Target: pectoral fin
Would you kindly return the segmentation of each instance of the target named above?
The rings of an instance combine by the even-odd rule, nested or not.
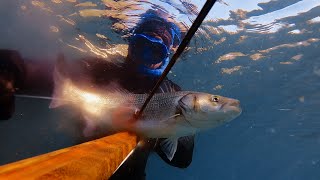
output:
[[[181,168],[186,168],[191,164],[193,157],[194,142],[195,136],[193,135],[188,135],[190,136],[180,137],[178,140],[177,150],[176,151],[174,156],[172,160],[169,160],[166,155],[162,150],[160,144],[161,146],[161,142],[166,140],[167,139],[162,139],[158,140],[160,141],[156,149],[156,151],[161,158],[167,163],[173,166]]]
[[[160,143],[160,147],[161,149],[165,154],[170,161],[172,160],[177,149],[178,143],[178,139],[176,138],[169,138],[164,140]]]

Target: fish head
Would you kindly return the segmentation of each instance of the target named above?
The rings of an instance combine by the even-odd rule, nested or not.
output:
[[[204,93],[200,93],[194,92],[196,93],[190,93],[184,96],[179,100],[178,105],[181,111],[182,115],[189,124],[193,127],[199,129],[204,129],[216,127],[222,124],[230,121],[234,119],[241,114],[242,110],[240,106],[240,101],[238,100],[221,96]]]

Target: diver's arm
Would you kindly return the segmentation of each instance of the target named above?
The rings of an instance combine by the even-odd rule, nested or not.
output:
[[[0,50],[0,120],[5,120],[10,119],[14,111],[15,107],[14,92],[15,94],[16,89],[21,87],[22,86],[23,78],[25,70],[24,69],[24,65],[21,57],[18,52],[10,50]]]
[[[10,81],[12,84],[12,90],[16,93],[21,94],[45,96],[50,96],[53,88],[53,78],[54,61],[43,60],[23,59],[18,51],[12,50],[8,50],[0,49],[0,78],[3,79],[2,86]]]
[[[42,63],[39,61],[24,61],[18,52],[13,50],[0,49],[0,120],[10,119],[14,112],[15,106],[15,98],[14,94],[19,93],[23,94],[32,95],[50,96],[52,91],[52,80],[52,72],[53,66],[49,65],[49,63]]]
[[[23,86],[16,91],[17,94],[33,95],[38,96],[51,96],[54,86],[53,79],[54,61],[42,60],[35,60],[27,59],[23,62],[25,62],[25,68],[26,70],[24,79]]]

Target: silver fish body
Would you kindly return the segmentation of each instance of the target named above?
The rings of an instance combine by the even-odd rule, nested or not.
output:
[[[147,138],[168,138],[160,143],[160,147],[171,161],[177,148],[178,138],[184,136],[192,135],[199,131],[216,127],[224,123],[231,121],[241,114],[240,102],[235,99],[200,92],[180,91],[155,94],[139,119],[134,119],[133,116],[142,106],[148,95],[149,94],[134,94],[124,91],[119,88],[98,88],[89,82],[73,82],[62,69],[60,64],[60,68],[56,67],[54,75],[54,81],[55,85],[54,89],[53,100],[49,107],[54,108],[63,105],[68,105],[80,111],[85,120],[85,128],[83,132],[85,136],[97,132],[97,129],[119,131],[125,130],[130,131]]]
[[[238,100],[215,95],[200,92],[180,91],[181,92],[176,92],[156,94],[152,99],[143,113],[142,117],[136,123],[134,127],[136,133],[149,137],[157,138],[158,137],[164,138],[173,137],[180,137],[190,135],[202,130],[213,128],[232,120],[241,114],[240,102]],[[137,97],[135,103],[135,107],[141,107],[147,95],[136,95]]]

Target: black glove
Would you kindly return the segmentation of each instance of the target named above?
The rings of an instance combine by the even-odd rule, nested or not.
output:
[[[9,50],[0,50],[0,120],[7,120],[11,118],[14,112],[15,106],[15,98],[14,94],[17,89],[22,87],[23,81],[25,77],[25,69],[23,61],[21,57],[17,51]]]

